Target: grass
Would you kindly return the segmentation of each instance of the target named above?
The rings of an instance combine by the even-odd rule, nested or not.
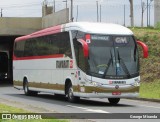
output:
[[[3,105],[5,104],[0,104],[0,113],[29,113],[29,111],[26,111],[22,109],[16,108],[11,106]]]
[[[142,82],[140,88],[140,97],[143,98],[156,99],[160,99],[160,80],[155,80],[154,82],[150,82],[148,83]]]
[[[0,113],[32,113],[30,112],[25,110],[10,106],[2,104],[0,104]],[[53,119],[49,119],[35,120],[31,119],[33,120],[1,120],[0,118],[0,122],[32,122],[30,121],[35,122],[69,122],[67,120],[63,120]]]

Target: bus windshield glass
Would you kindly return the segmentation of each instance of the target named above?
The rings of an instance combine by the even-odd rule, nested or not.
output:
[[[129,78],[134,77],[139,75],[139,64],[138,51],[137,47],[136,42],[133,36],[121,36],[115,35],[117,36],[103,35],[98,35],[94,34],[96,35],[90,35],[90,40],[86,40],[89,46],[88,68],[88,73],[92,76],[103,78],[118,79]]]

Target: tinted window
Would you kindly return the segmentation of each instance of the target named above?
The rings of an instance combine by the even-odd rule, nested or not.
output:
[[[87,65],[88,67],[86,60],[86,58],[84,57],[82,44],[77,41],[77,39],[83,39],[85,34],[85,33],[78,31],[72,31],[73,42],[74,46],[75,53],[77,64],[80,69],[85,72],[87,72]]]
[[[25,41],[25,45],[23,49],[24,52],[23,55],[17,55],[17,54],[16,52],[16,56],[20,57],[35,56],[54,55],[52,54],[65,54],[67,56],[72,57],[71,50],[69,35],[69,33],[68,32],[64,32],[62,33],[51,35],[50,35],[34,38],[29,39]],[[22,42],[18,42],[18,44],[16,45],[18,45]],[[24,41],[23,42],[24,44]]]
[[[24,51],[24,49],[25,41],[18,41],[20,42],[16,42],[14,46],[14,55],[18,57],[23,57]]]
[[[139,62],[137,46],[135,41],[133,37],[131,36],[117,36],[99,35],[91,35],[91,43],[87,44],[89,45],[89,58],[88,60],[89,64],[89,68],[90,74],[93,76],[104,78],[111,78],[109,79],[118,78],[131,78],[139,75]]]

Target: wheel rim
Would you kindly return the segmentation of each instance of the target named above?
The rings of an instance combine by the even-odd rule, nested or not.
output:
[[[28,86],[27,82],[25,82],[24,89],[25,93],[28,93]]]
[[[71,101],[73,98],[73,89],[71,87],[69,90],[68,96]]]

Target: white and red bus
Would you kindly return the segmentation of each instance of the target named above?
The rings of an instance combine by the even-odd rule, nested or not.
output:
[[[23,90],[26,95],[35,95],[40,92],[45,92],[57,94],[65,95],[70,102],[74,102],[81,97],[90,98],[107,98],[111,104],[117,104],[121,98],[137,97],[139,93],[140,82],[139,69],[139,62],[138,45],[142,46],[144,58],[147,58],[148,54],[148,48],[143,42],[135,40],[134,36],[131,30],[127,28],[120,25],[112,24],[101,23],[81,22],[73,22],[48,28],[22,37],[16,38],[14,46],[13,63],[13,74],[14,86],[15,88]]]

